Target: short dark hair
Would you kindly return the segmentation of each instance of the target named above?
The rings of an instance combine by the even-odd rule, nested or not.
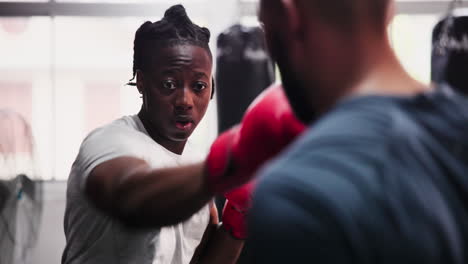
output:
[[[134,44],[133,69],[133,75],[128,84],[136,87],[136,82],[132,82],[135,78],[137,70],[146,71],[151,67],[153,57],[150,54],[154,48],[160,48],[186,44],[199,46],[205,49],[211,58],[212,56],[208,43],[210,39],[210,32],[207,28],[199,26],[193,23],[187,15],[185,8],[181,5],[175,5],[166,10],[164,16],[160,21],[154,22],[147,21],[140,26],[135,35]]]

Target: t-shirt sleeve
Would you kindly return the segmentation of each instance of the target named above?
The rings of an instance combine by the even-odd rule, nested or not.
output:
[[[109,126],[97,129],[88,135],[82,143],[77,157],[73,165],[72,171],[74,171],[75,178],[79,176],[80,188],[84,189],[87,178],[92,170],[98,165],[102,163],[118,157],[131,156],[139,158],[140,156],[138,153],[139,143],[135,134],[136,132],[125,127],[114,125],[109,125]]]

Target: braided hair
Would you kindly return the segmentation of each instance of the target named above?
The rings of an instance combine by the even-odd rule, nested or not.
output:
[[[136,86],[135,78],[137,70],[146,71],[150,69],[152,61],[151,50],[157,48],[161,48],[187,44],[198,46],[206,50],[212,59],[212,55],[208,44],[210,39],[210,32],[207,28],[199,26],[193,23],[187,15],[185,8],[181,4],[173,6],[166,10],[164,16],[160,21],[154,22],[147,21],[140,26],[136,32],[134,42],[133,71],[132,79],[126,84]],[[213,82],[212,97],[214,92],[214,84]]]

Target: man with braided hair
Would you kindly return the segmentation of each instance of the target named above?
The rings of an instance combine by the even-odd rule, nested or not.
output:
[[[163,19],[155,23],[145,22],[136,32],[134,43],[134,54],[133,77],[129,84],[136,86],[142,97],[143,103],[138,115],[123,117],[90,133],[83,142],[78,155],[72,167],[68,182],[66,211],[64,224],[66,237],[66,245],[61,262],[71,264],[135,263],[141,264],[160,263],[234,263],[238,257],[243,241],[234,237],[223,228],[217,228],[217,211],[210,201],[214,193],[204,190],[200,195],[194,192],[200,186],[192,175],[200,171],[189,165],[181,168],[181,165],[202,160],[206,154],[196,152],[188,139],[204,115],[214,91],[212,80],[212,57],[208,44],[210,37],[210,31],[192,23],[181,4],[167,9]],[[168,167],[181,169],[163,170]],[[238,217],[234,211],[231,217]]]
[[[404,70],[392,50],[387,30],[394,4],[392,0],[260,0],[260,19],[263,24],[269,49],[281,72],[285,92],[292,107],[300,119],[313,127],[305,132],[302,137],[260,172],[249,220],[249,239],[247,243],[253,263],[305,263],[328,264],[349,263],[370,264],[385,263],[414,264],[418,263],[459,264],[468,262],[468,199],[468,99],[450,88],[433,89],[412,79]]]

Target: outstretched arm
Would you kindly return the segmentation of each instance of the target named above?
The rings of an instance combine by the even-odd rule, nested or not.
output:
[[[199,163],[180,167],[156,169],[150,169],[149,165],[143,160],[131,157],[120,157],[105,162],[95,167],[88,176],[85,187],[87,195],[97,207],[122,220],[127,224],[139,227],[157,227],[175,224],[187,219],[209,202],[213,195],[207,187],[205,182],[204,163]]]

